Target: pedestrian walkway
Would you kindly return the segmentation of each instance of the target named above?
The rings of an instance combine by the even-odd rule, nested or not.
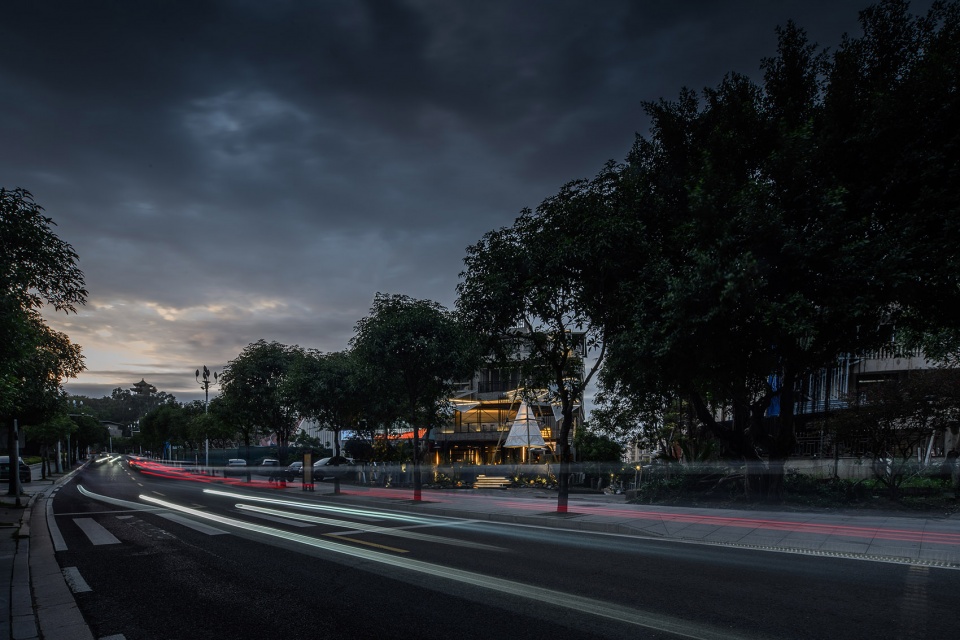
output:
[[[567,513],[556,513],[556,492],[537,489],[521,489],[423,492],[424,500],[418,504],[402,490],[345,487],[342,498],[369,501],[386,501],[394,508],[402,508],[440,515],[595,532],[629,535],[680,542],[732,546],[764,550],[942,567],[960,568],[960,513],[942,517],[905,515],[900,513],[863,511],[833,512],[793,512],[766,510],[691,508],[626,503],[623,494],[571,494]]]
[[[358,487],[344,484],[340,495],[333,495],[333,484],[317,483],[315,492],[304,492],[296,482],[283,489],[287,498],[334,500],[357,505],[547,528],[632,536],[678,543],[721,545],[769,551],[960,569],[960,516],[924,517],[868,512],[829,513],[689,508],[628,504],[624,496],[598,493],[570,495],[568,512],[557,513],[555,491],[533,489],[423,490],[423,501],[413,502],[411,489]],[[55,489],[73,476],[69,473],[26,484],[21,507],[14,506],[15,497],[0,494],[0,570],[10,586],[0,596],[1,638],[8,634],[14,640],[93,640],[93,636],[83,620],[56,558],[46,518],[46,505]]]
[[[2,584],[9,585],[0,597],[0,636],[16,640],[93,640],[93,636],[83,619],[56,559],[52,542],[46,522],[46,501],[56,488],[73,476],[73,470],[63,474],[53,474],[45,480],[35,480],[23,486],[23,493],[18,501],[16,496],[0,494],[0,575],[9,579],[2,579]]]

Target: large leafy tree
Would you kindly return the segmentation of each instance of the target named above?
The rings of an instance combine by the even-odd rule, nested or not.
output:
[[[611,164],[592,181],[575,181],[565,186],[559,194],[544,201],[536,210],[524,209],[512,226],[489,232],[468,250],[458,289],[457,310],[475,331],[488,338],[487,349],[494,359],[520,367],[525,388],[539,398],[561,406],[561,419],[555,440],[561,464],[557,511],[567,511],[572,433],[576,409],[582,401],[584,391],[603,361],[606,343],[607,315],[616,309],[604,299],[591,308],[587,303],[585,272],[593,266],[591,256],[583,251],[588,245],[580,241],[597,220],[607,219],[618,176]],[[593,291],[599,299],[611,293],[604,282]],[[585,370],[585,356],[591,351],[594,357],[591,369]]]
[[[0,187],[0,245],[4,248],[0,256],[0,293],[25,309],[38,309],[48,304],[59,311],[76,312],[76,306],[84,304],[87,296],[82,272],[77,265],[78,257],[71,246],[52,232],[54,221],[43,214],[43,208],[34,201],[31,193],[23,189],[8,190]]]
[[[187,442],[189,419],[183,407],[175,403],[160,405],[151,410],[140,419],[140,438],[144,445],[155,451],[165,451],[167,445],[181,446]]]
[[[793,445],[792,400],[789,396],[798,377],[829,360],[846,329],[856,325],[853,307],[841,294],[856,295],[838,280],[825,284],[825,274],[846,273],[823,267],[850,258],[842,249],[843,231],[828,232],[822,214],[829,211],[831,192],[811,176],[809,114],[792,103],[808,101],[815,88],[816,60],[797,29],[781,31],[781,57],[768,65],[767,91],[741,76],[730,75],[717,88],[705,91],[702,102],[686,91],[678,102],[646,106],[654,123],[650,139],[639,139],[630,158],[622,185],[626,193],[618,215],[634,219],[637,241],[634,273],[625,270],[619,281],[631,287],[622,304],[628,311],[615,339],[606,380],[623,383],[639,395],[661,398],[679,394],[688,397],[700,417],[726,445],[727,453],[747,463],[750,489],[762,493],[778,490],[774,481]],[[781,400],[780,422],[773,429],[763,420],[775,397]],[[722,422],[710,405],[729,407],[733,420]],[[761,467],[766,454],[771,468]]]
[[[298,354],[285,381],[285,393],[301,417],[310,418],[335,431],[336,439],[334,455],[340,456],[340,432],[345,429],[356,427],[363,414],[364,408],[371,394],[369,388],[364,385],[360,366],[352,351],[324,353],[313,350],[308,350]]]
[[[957,138],[945,115],[956,100],[957,14],[957,6],[936,5],[926,20],[909,17],[905,3],[890,1],[862,13],[865,36],[847,42],[831,62],[794,24],[780,30],[778,55],[765,61],[762,86],[734,74],[701,96],[685,90],[677,101],[645,105],[653,123],[649,136],[639,138],[622,174],[612,234],[581,237],[601,265],[615,264],[600,275],[614,275],[622,294],[616,335],[605,374],[606,386],[650,398],[687,397],[705,425],[724,443],[726,453],[748,464],[748,489],[767,497],[778,498],[783,464],[795,444],[794,393],[804,374],[829,364],[840,352],[873,346],[883,337],[877,326],[895,319],[929,327],[957,326],[939,310],[959,294],[956,276],[956,195],[943,185],[957,170],[949,150]],[[945,82],[924,84],[925,102],[945,108],[934,115],[916,114],[908,94],[931,76]],[[909,156],[889,143],[909,137]],[[936,259],[921,258],[932,246],[941,247]]]
[[[363,414],[365,405],[372,394],[365,384],[358,362],[352,351],[325,353],[309,350],[297,354],[290,372],[284,383],[287,387],[285,394],[290,400],[300,417],[311,418],[335,432],[334,455],[340,457],[340,434],[344,429],[356,428]],[[340,492],[339,476],[335,480],[335,494]]]
[[[192,412],[189,419],[189,431],[193,441],[199,443],[208,441],[213,447],[224,448],[237,439],[237,431],[225,417],[222,405],[216,398],[209,405],[207,410],[197,410]]]
[[[960,2],[936,2],[925,16],[911,15],[907,1],[887,0],[861,12],[862,37],[846,39],[833,58],[824,99],[823,145],[828,149],[821,160],[843,185],[844,218],[858,224],[871,250],[869,275],[861,285],[875,289],[888,303],[888,322],[911,330],[914,336],[938,338],[925,344],[932,356],[960,354],[960,317],[954,311],[960,304],[960,193],[955,186],[960,180],[960,163],[956,162],[960,131],[956,125],[960,103]]]
[[[228,363],[221,376],[221,398],[238,425],[244,425],[250,429],[258,429],[263,433],[276,435],[281,458],[286,455],[286,449],[297,424],[297,411],[287,392],[286,380],[301,349],[276,342],[267,342],[262,339],[247,346],[239,356]]]
[[[416,299],[403,295],[390,295],[377,293],[368,316],[358,322],[351,344],[355,357],[363,364],[365,377],[376,385],[378,392],[395,400],[404,418],[413,431],[414,499],[421,500],[422,481],[420,474],[420,428],[438,425],[455,381],[473,373],[477,364],[475,339],[451,313],[433,301]]]
[[[71,343],[65,334],[49,329],[39,313],[45,305],[69,313],[85,302],[87,294],[75,251],[52,231],[53,220],[45,216],[28,191],[21,189],[7,190],[0,187],[0,418],[7,431],[9,441],[13,438],[14,419],[36,423],[49,419],[56,413],[63,378],[76,376],[84,367],[79,347]],[[15,486],[17,475],[11,473],[11,493]]]

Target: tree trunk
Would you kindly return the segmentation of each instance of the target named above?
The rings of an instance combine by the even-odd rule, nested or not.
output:
[[[795,390],[795,377],[790,369],[784,369],[780,391],[780,406],[779,415],[775,420],[775,432],[771,439],[768,469],[768,482],[765,500],[772,503],[779,503],[783,501],[784,493],[784,472],[786,462],[792,454],[796,441],[794,408]]]
[[[420,474],[419,447],[419,429],[416,423],[416,409],[411,409],[411,424],[413,427],[413,481],[414,488],[413,501],[422,501],[422,486]]]
[[[558,435],[560,458],[560,471],[558,479],[558,492],[557,513],[568,513],[571,455],[569,441],[570,431],[572,427],[572,404],[566,396],[561,399],[563,417],[561,427]]]

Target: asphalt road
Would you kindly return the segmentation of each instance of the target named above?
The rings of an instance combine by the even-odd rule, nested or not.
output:
[[[129,470],[127,462],[117,459],[89,465],[57,493],[52,505],[59,533],[57,561],[74,576],[76,601],[97,638],[121,633],[127,640],[185,638],[531,638],[923,638],[955,636],[960,573],[955,570],[765,552],[596,533],[427,516],[350,502],[346,497],[258,487],[232,486]]]

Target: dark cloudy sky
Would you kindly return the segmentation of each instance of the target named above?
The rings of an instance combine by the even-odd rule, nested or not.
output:
[[[465,249],[489,230],[511,224],[522,207],[534,207],[569,180],[593,176],[607,159],[623,159],[637,134],[647,131],[642,102],[676,97],[681,87],[712,87],[730,70],[758,77],[761,58],[775,53],[775,26],[793,18],[821,45],[835,47],[843,33],[859,34],[857,15],[868,0],[565,1],[561,0],[258,1],[61,1],[5,2],[0,15],[0,185],[27,188],[57,223],[57,233],[77,250],[91,297],[76,316],[47,314],[51,322],[83,347],[89,371],[65,387],[71,393],[99,396],[143,378],[184,401],[203,396],[192,375],[201,364],[219,370],[248,344],[261,338],[330,351],[343,350],[378,291],[432,299],[452,308]]]

